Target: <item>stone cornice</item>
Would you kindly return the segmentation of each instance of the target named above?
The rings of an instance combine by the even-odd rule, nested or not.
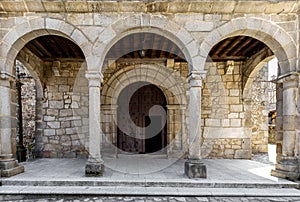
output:
[[[250,1],[226,0],[228,1],[211,0],[201,1],[203,0],[173,1],[162,0],[154,2],[150,0],[123,1],[117,0],[88,1],[86,0],[79,1],[72,0],[68,1],[64,0],[45,0],[41,1],[33,0],[18,0],[14,1],[8,0],[0,0],[0,14],[10,13],[34,12],[51,12],[56,13],[60,12],[77,13],[84,13],[93,12],[97,13],[110,12],[131,12],[168,13],[172,14],[177,13],[226,13],[230,14],[249,13],[263,13],[268,14],[272,13],[276,14],[283,13],[297,13],[300,6],[300,2],[296,0],[283,1],[275,0],[262,0]]]

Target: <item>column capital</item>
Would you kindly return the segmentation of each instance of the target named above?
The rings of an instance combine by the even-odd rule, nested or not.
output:
[[[85,75],[89,82],[89,86],[92,87],[99,87],[101,86],[101,82],[103,78],[103,74],[101,72],[97,71],[87,71]]]
[[[188,74],[188,79],[191,87],[202,87],[202,80],[206,78],[207,71],[191,71],[189,75]]]
[[[283,75],[281,75],[277,78],[276,83],[282,83],[295,82],[296,85],[297,83],[299,78],[300,72],[291,72]]]
[[[16,78],[16,76],[12,75],[9,73],[5,71],[0,71],[0,79],[3,80],[9,80],[9,81],[17,79]]]

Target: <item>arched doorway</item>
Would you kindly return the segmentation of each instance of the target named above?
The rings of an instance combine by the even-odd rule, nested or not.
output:
[[[166,99],[163,92],[155,85],[145,82],[136,82],[128,86],[123,90],[118,98],[118,110],[117,114],[118,120],[118,139],[117,143],[119,150],[132,153],[155,153],[153,152],[166,153],[164,149],[167,145],[167,135],[166,112]]]

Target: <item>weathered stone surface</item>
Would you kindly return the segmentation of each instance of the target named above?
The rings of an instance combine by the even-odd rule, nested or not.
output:
[[[98,177],[103,176],[104,168],[104,164],[98,163],[87,163],[85,167],[85,176],[88,177]]]
[[[184,167],[185,165],[184,171],[186,176],[190,178],[207,178],[207,174],[206,167],[200,160],[186,160]]]

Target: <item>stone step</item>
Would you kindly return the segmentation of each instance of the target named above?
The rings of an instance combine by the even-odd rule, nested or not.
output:
[[[187,181],[167,180],[163,181],[155,180],[113,180],[115,181],[107,180],[102,180],[99,178],[75,180],[69,179],[55,179],[53,180],[48,178],[36,180],[37,179],[12,179],[8,178],[6,179],[2,179],[1,182],[2,186],[63,186],[84,186],[95,187],[99,186],[106,187],[112,186],[141,187],[173,187],[202,188],[264,188],[300,188],[299,183],[289,182],[253,182],[245,181],[247,182],[239,181],[226,181],[207,181],[195,180]]]
[[[17,167],[8,168],[10,169],[1,170],[1,177],[10,177],[24,172],[24,166],[20,165],[15,166]]]
[[[300,197],[300,190],[290,188],[284,189],[277,189],[273,188],[269,189],[259,189],[255,188],[251,189],[247,188],[238,188],[234,189],[230,188],[204,188],[170,187],[135,187],[113,186],[95,186],[91,187],[87,186],[74,186],[70,187],[66,186],[2,186],[0,189],[0,200],[8,196],[14,196],[20,197],[26,195],[37,196],[48,195],[46,196],[69,195],[75,196],[77,195],[84,196],[82,195],[105,196],[187,196],[205,196],[224,197],[225,196],[236,197]]]

